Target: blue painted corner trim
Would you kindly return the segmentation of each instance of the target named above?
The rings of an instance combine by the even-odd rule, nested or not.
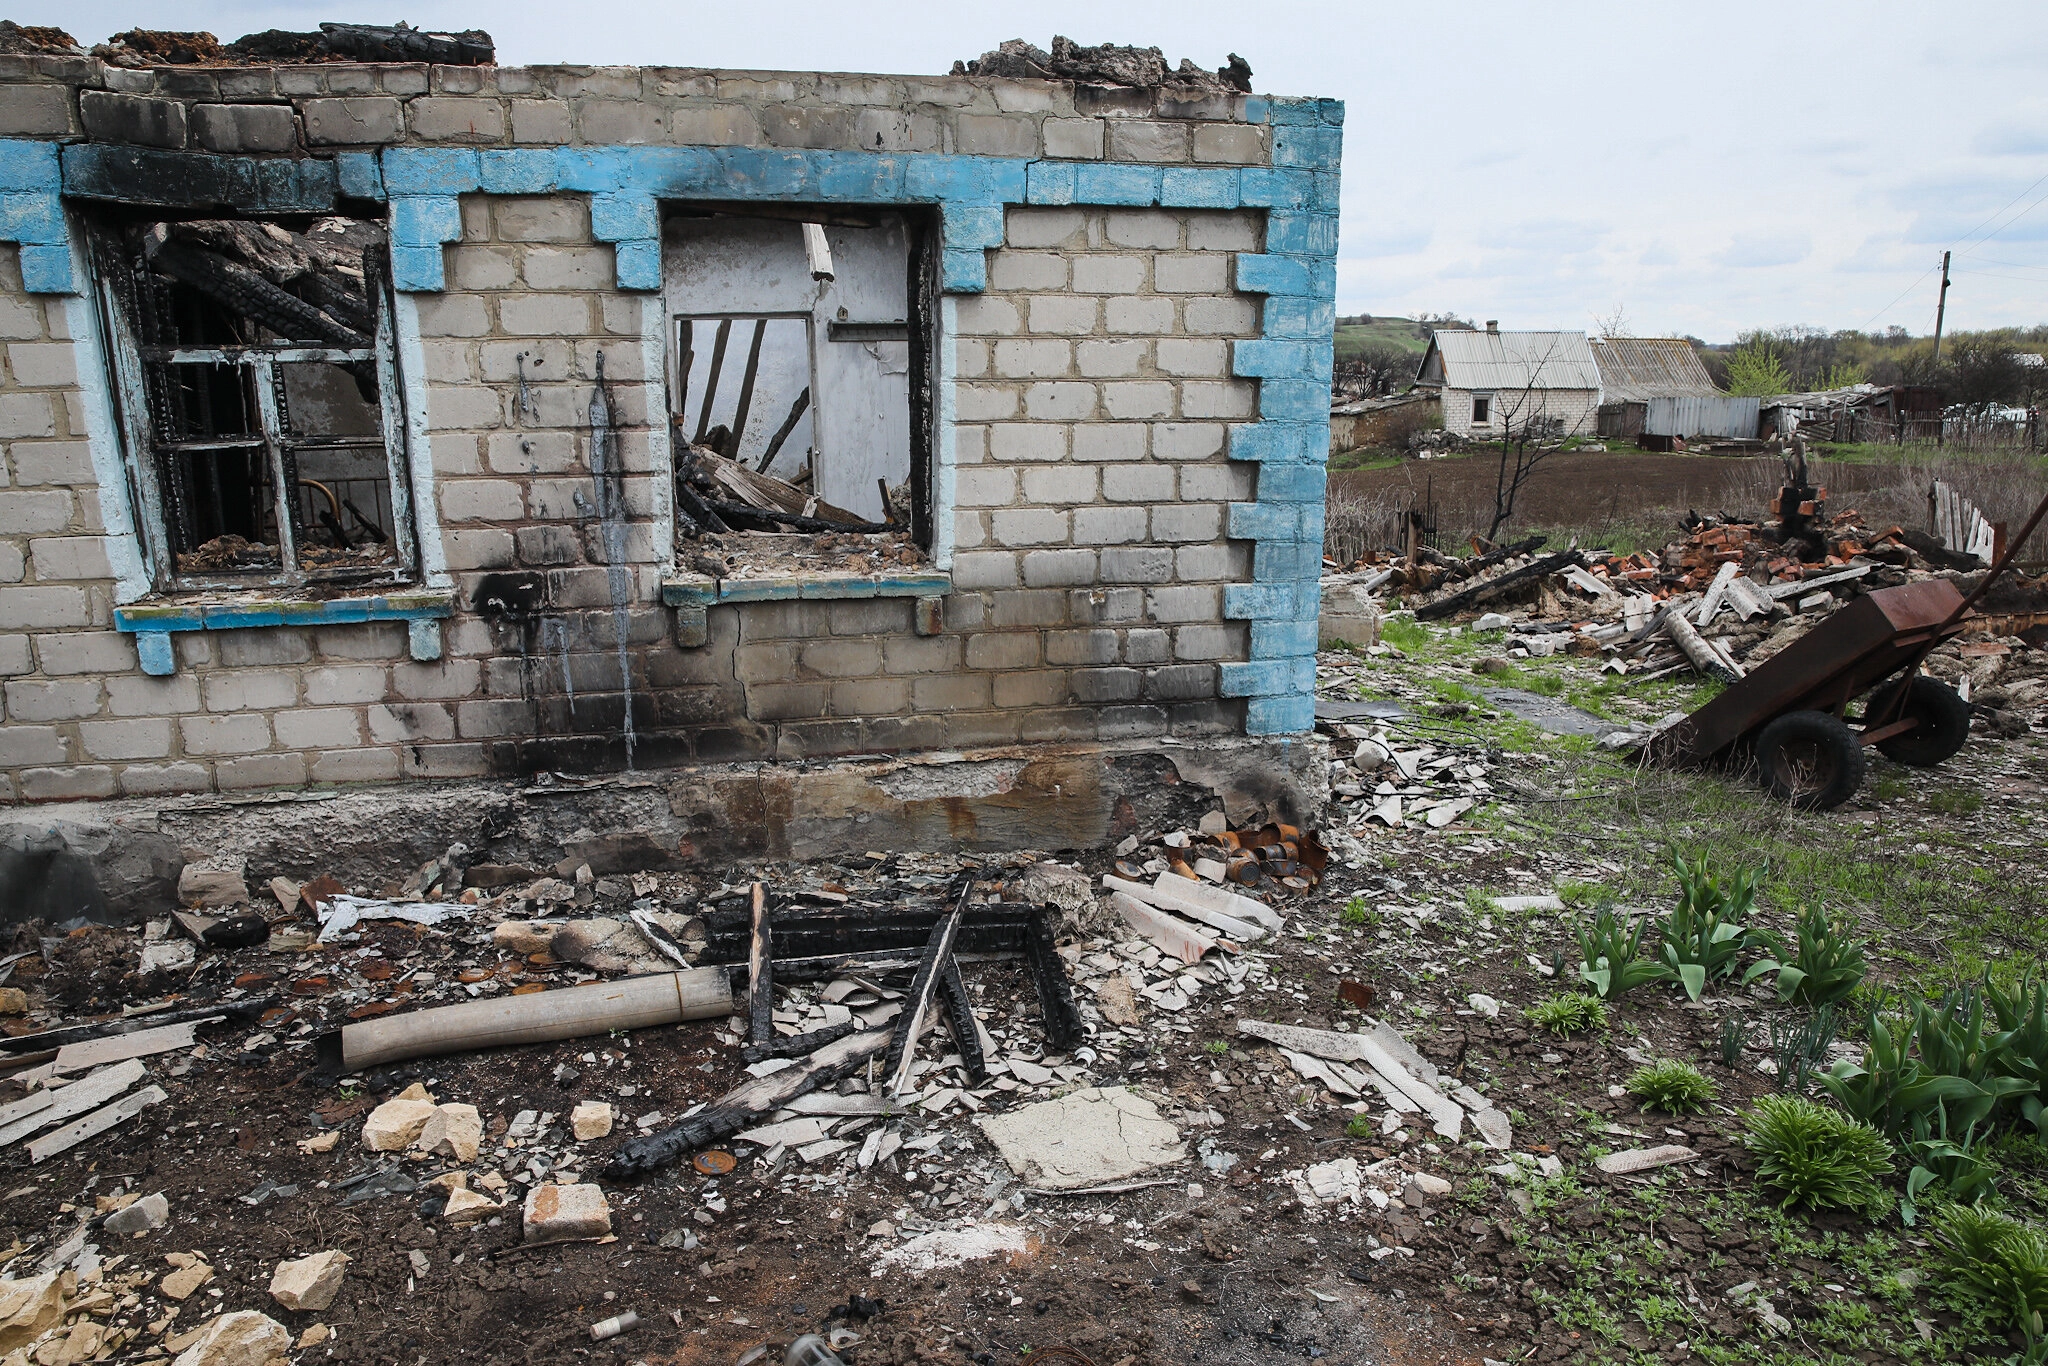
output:
[[[0,140],[0,241],[18,244],[24,287],[29,293],[72,294],[79,292],[72,268],[67,226],[61,200],[62,174],[58,144],[23,140]]]

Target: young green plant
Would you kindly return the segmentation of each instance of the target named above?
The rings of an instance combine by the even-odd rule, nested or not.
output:
[[[1665,1059],[1641,1068],[1631,1075],[1626,1084],[1628,1091],[1648,1109],[1676,1115],[1697,1113],[1716,1097],[1717,1091],[1713,1082],[1695,1067],[1682,1061]]]
[[[1579,937],[1581,956],[1578,974],[1602,1001],[1614,1001],[1644,982],[1670,979],[1671,970],[1663,964],[1644,959],[1640,952],[1645,923],[1639,920],[1631,929],[1624,929],[1620,919],[1612,910],[1602,911],[1592,929],[1581,931]]]
[[[1745,1144],[1756,1157],[1759,1183],[1780,1193],[1779,1207],[1803,1206],[1810,1209],[1869,1206],[1881,1195],[1879,1182],[1890,1173],[1892,1149],[1882,1133],[1825,1105],[1790,1095],[1762,1097],[1745,1120]]]

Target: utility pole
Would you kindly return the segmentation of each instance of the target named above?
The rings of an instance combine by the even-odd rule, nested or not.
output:
[[[1937,311],[1937,321],[1934,334],[1933,361],[1938,365],[1940,354],[1945,308],[1946,294],[1950,284],[1949,271],[1951,252],[1945,249],[1941,266],[1942,276]]]

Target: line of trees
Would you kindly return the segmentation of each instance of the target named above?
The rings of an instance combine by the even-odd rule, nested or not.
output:
[[[1759,396],[1840,388],[1856,383],[1930,385],[1940,389],[1950,404],[2031,406],[2048,397],[2048,368],[2021,363],[2020,354],[2048,352],[2048,326],[1955,333],[1944,338],[1938,362],[1931,337],[1916,337],[1896,325],[1880,333],[1795,326],[1745,331],[1729,347],[1694,343],[1714,380],[1732,394]]]

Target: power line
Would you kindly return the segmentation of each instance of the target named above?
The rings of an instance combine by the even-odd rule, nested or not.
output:
[[[1987,226],[2003,215],[2015,204],[2048,181],[2048,172],[2021,191],[1999,209],[1967,233],[1948,244],[1949,251],[1973,238]],[[1940,267],[1930,266],[1893,300],[1868,319],[1858,330],[1864,330],[1894,307]],[[1984,239],[1988,241],[2048,199],[2047,193],[2012,218],[2002,224]]]

